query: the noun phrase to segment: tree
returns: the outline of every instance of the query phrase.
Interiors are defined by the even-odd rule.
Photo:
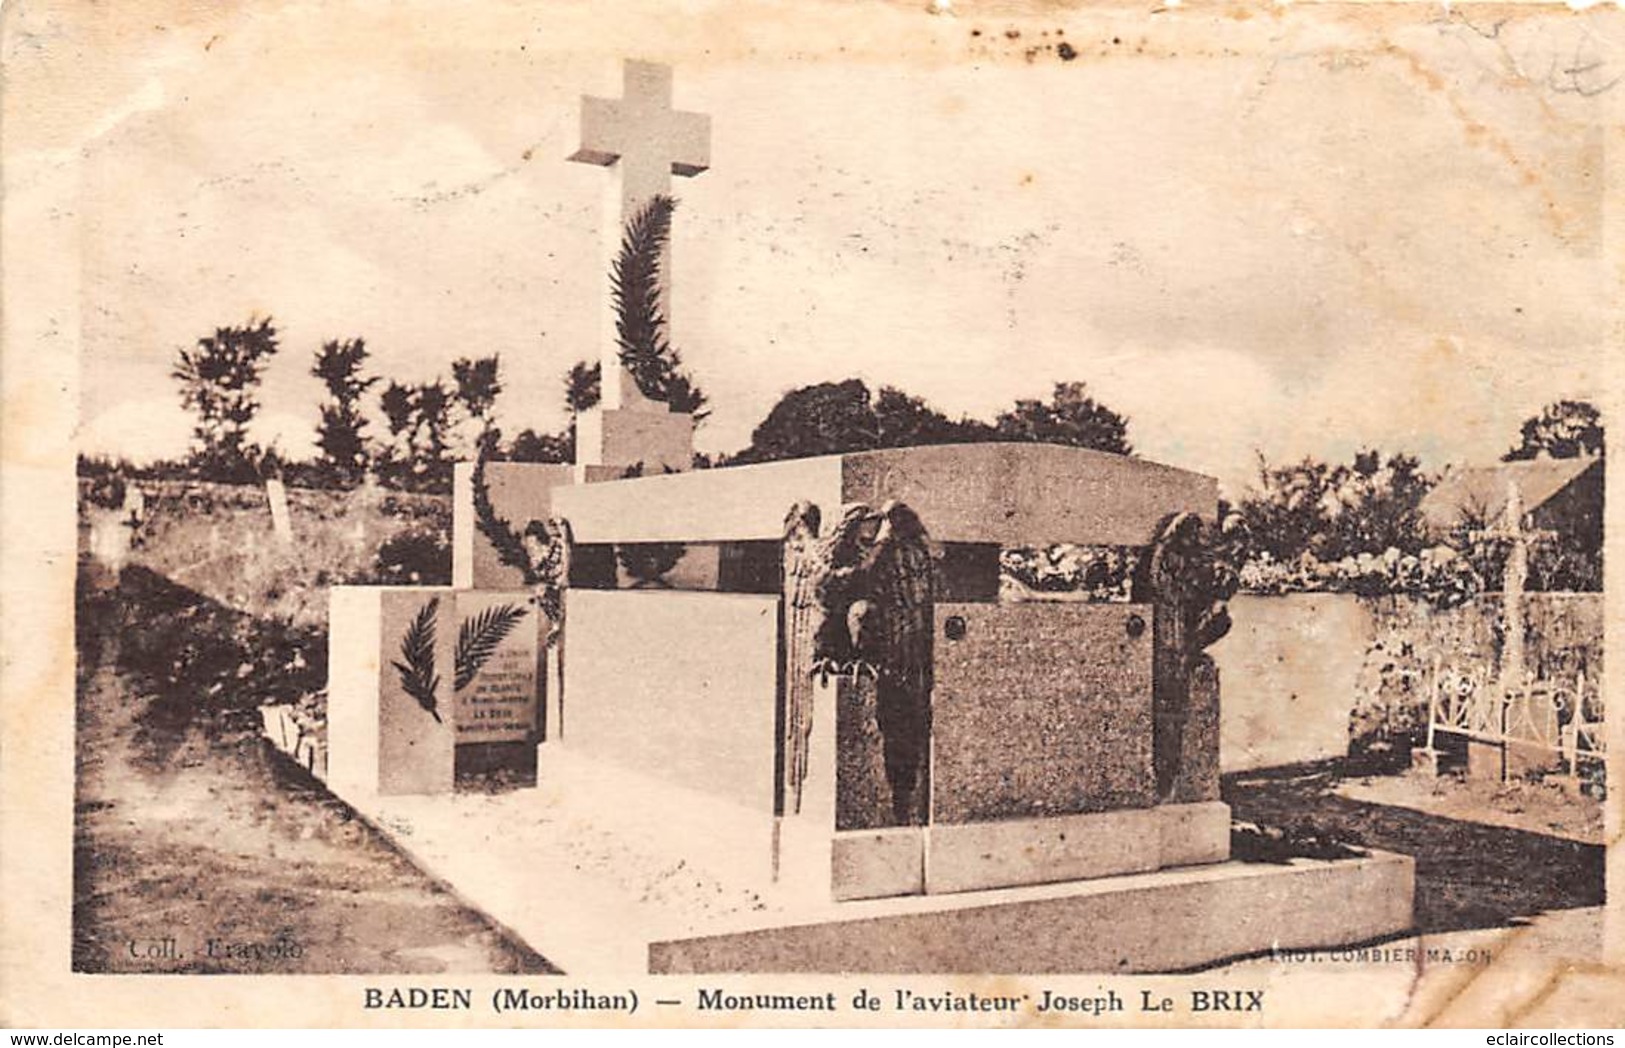
[[[750,446],[736,458],[741,463],[779,460],[875,449],[879,445],[878,424],[870,404],[869,390],[860,379],[850,379],[839,383],[822,383],[797,389],[785,394],[753,432]]]
[[[193,462],[210,478],[240,482],[255,478],[259,449],[248,437],[247,428],[261,406],[256,396],[265,366],[278,348],[276,331],[269,316],[256,323],[252,318],[243,327],[217,328],[213,336],[199,339],[195,350],[180,349],[171,374],[180,384],[183,407],[195,411]]]
[[[448,491],[452,468],[449,437],[453,393],[440,379],[433,382],[414,386],[390,381],[379,398],[391,439],[380,463],[382,470],[398,485],[421,490]]]
[[[1123,419],[1082,395],[1082,384],[1058,385],[1055,405],[1044,405],[1034,401],[1018,402],[1014,411],[1001,415],[999,427],[972,418],[951,419],[923,399],[887,385],[872,397],[864,382],[855,378],[803,387],[785,394],[753,432],[751,445],[731,461],[742,463],[880,449],[988,441],[1041,440],[1128,452]]]
[[[1269,554],[1274,560],[1284,563],[1297,560],[1324,531],[1323,503],[1329,470],[1327,464],[1306,457],[1301,462],[1284,466],[1271,466],[1259,455],[1257,487],[1244,496],[1239,508],[1251,536],[1254,551]]]
[[[1361,450],[1349,465],[1331,469],[1324,504],[1327,521],[1324,560],[1397,549],[1404,553],[1418,553],[1427,543],[1427,532],[1419,507],[1435,480],[1421,471],[1419,458],[1400,452],[1384,457],[1374,450]]]
[[[400,436],[408,432],[412,422],[412,392],[410,388],[396,381],[391,380],[380,397],[380,405],[385,414],[386,422],[392,436]]]
[[[1243,499],[1240,508],[1254,555],[1265,552],[1278,563],[1292,563],[1307,553],[1324,562],[1367,554],[1379,555],[1392,548],[1404,553],[1418,553],[1428,542],[1419,507],[1434,479],[1421,471],[1418,458],[1400,452],[1385,457],[1373,450],[1363,450],[1348,464],[1331,465],[1308,458],[1294,464],[1273,468],[1260,457],[1258,486]]]
[[[890,386],[883,386],[874,397],[872,408],[878,447],[894,448],[960,442],[977,439],[977,430],[987,430],[985,424],[964,420],[955,422],[923,400]]]
[[[601,363],[588,364],[585,360],[576,362],[567,372],[564,384],[565,402],[569,413],[573,417],[598,405],[601,401]]]
[[[362,338],[343,341],[331,340],[324,343],[316,355],[311,374],[322,380],[331,400],[320,408],[317,443],[323,454],[323,464],[336,480],[344,484],[356,484],[368,466],[369,458],[365,430],[367,422],[361,410],[361,400],[366,391],[379,380],[375,377],[361,377],[361,369],[368,355]]]
[[[1013,409],[998,416],[995,426],[997,440],[1054,443],[1098,450],[1125,455],[1133,453],[1127,437],[1127,419],[1094,400],[1080,381],[1055,384],[1051,400],[1048,404],[1035,400],[1018,400]]]
[[[432,382],[419,385],[413,395],[413,450],[412,472],[425,490],[449,491],[453,463],[448,455],[451,421],[452,393],[439,378]]]
[[[615,309],[620,360],[633,377],[644,396],[667,403],[673,411],[691,413],[697,420],[705,418],[706,396],[682,369],[680,355],[669,343],[665,332],[667,319],[661,311],[662,275],[659,268],[664,248],[669,239],[675,200],[667,195],[657,195],[627,222],[620,249],[611,270],[612,299]]]
[[[389,437],[379,461],[379,472],[396,484],[404,485],[410,480],[413,452],[411,439],[414,413],[413,391],[410,387],[391,379],[380,395],[380,407],[384,414]]]
[[[573,429],[560,434],[544,434],[528,428],[521,431],[507,447],[506,461],[540,463],[569,463],[574,461]]]
[[[1553,458],[1574,458],[1583,455],[1602,455],[1604,451],[1604,432],[1599,411],[1590,402],[1562,400],[1548,405],[1522,423],[1520,443],[1503,455],[1503,461],[1530,460],[1543,454]]]
[[[472,431],[468,441],[472,445],[466,450],[472,453],[479,449],[491,450],[500,441],[500,433],[496,428],[491,414],[497,397],[501,392],[499,356],[493,356],[476,359],[462,358],[453,362],[452,367],[455,399],[460,404]]]

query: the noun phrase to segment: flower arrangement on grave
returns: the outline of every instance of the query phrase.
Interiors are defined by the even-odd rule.
[[[1241,590],[1258,595],[1297,592],[1340,592],[1371,596],[1406,594],[1420,596],[1439,608],[1460,605],[1485,590],[1485,580],[1469,558],[1446,545],[1438,545],[1410,555],[1392,547],[1379,553],[1368,552],[1324,562],[1307,552],[1292,561],[1278,561],[1263,551],[1240,567]]]
[[[1000,599],[1013,600],[1073,599],[1094,602],[1128,602],[1131,598],[1131,581],[1139,561],[1140,551],[1132,547],[1057,544],[1045,547],[1014,547],[1000,550]]]

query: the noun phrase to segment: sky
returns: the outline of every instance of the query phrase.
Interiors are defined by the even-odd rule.
[[[1603,144],[1621,24],[1609,11],[1506,14],[1497,24],[1422,6],[1339,14],[1330,8],[1082,8],[1026,3],[925,7],[819,1],[793,7],[720,3],[616,6],[613,18],[587,4],[176,6],[167,14],[82,8],[10,14],[7,76],[50,86],[50,105],[11,116],[10,189],[38,190],[71,174],[80,258],[79,445],[140,458],[184,452],[190,424],[168,372],[178,350],[219,327],[270,314],[282,339],[265,379],[257,435],[296,455],[309,449],[321,391],[309,363],[324,339],[365,337],[376,373],[414,383],[449,374],[453,358],[500,354],[505,390],[497,409],[506,432],[563,425],[562,375],[574,360],[598,357],[607,288],[604,219],[613,172],[564,160],[576,147],[580,95],[618,95],[622,56],[671,62],[678,107],[712,115],[712,169],[676,184],[671,337],[713,405],[698,446],[733,451],[787,389],[851,376],[908,390],[951,414],[986,416],[1075,379],[1130,420],[1130,439],[1144,457],[1213,474],[1237,493],[1258,459],[1345,458],[1362,445],[1420,453],[1428,467],[1493,460],[1515,441],[1519,421],[1554,399],[1601,397],[1617,279],[1602,254]]]

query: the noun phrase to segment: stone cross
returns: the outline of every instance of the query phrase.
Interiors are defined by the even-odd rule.
[[[1504,641],[1500,680],[1503,693],[1509,695],[1520,692],[1525,688],[1526,666],[1526,643],[1523,609],[1529,571],[1530,542],[1551,533],[1523,528],[1524,504],[1520,488],[1515,480],[1509,480],[1504,510],[1497,527],[1477,532],[1476,536],[1482,538],[1498,538],[1511,540],[1503,576],[1502,591],[1504,630]]]
[[[1525,664],[1525,634],[1523,614],[1523,598],[1528,579],[1529,565],[1528,536],[1522,527],[1523,501],[1517,481],[1509,481],[1503,521],[1503,535],[1511,540],[1502,586],[1505,644],[1502,674],[1504,691],[1517,690],[1524,686]]]
[[[709,169],[710,116],[672,110],[672,71],[669,66],[628,60],[623,69],[623,98],[582,97],[580,147],[568,160],[619,169],[620,208],[618,216],[606,207],[606,219],[617,219],[613,232],[606,229],[605,241],[613,252],[627,221],[645,207],[654,196],[670,194],[672,174],[691,178]],[[665,410],[643,396],[630,373],[621,365],[612,317],[603,329],[602,368],[602,406],[607,409],[636,408]],[[659,268],[663,275],[662,314],[669,319],[670,249],[669,240]]]

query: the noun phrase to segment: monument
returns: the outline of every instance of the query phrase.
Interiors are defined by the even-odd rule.
[[[624,95],[619,99],[584,97],[581,118],[581,146],[569,160],[612,168],[619,174],[617,200],[605,206],[605,244],[613,249],[630,222],[671,191],[671,176],[695,177],[709,168],[709,116],[672,110],[672,72],[669,67],[630,60],[624,64]],[[647,472],[682,471],[692,467],[694,419],[644,395],[631,371],[623,365],[616,319],[608,310],[610,296],[606,295],[601,323],[601,403],[576,419],[577,481],[622,477],[626,469],[639,466]],[[670,320],[670,239],[662,244],[660,315]]]
[[[631,371],[623,364],[617,320],[607,290],[600,300],[599,331],[600,403],[577,416],[574,467],[550,464],[493,462],[487,465],[489,497],[503,518],[515,520],[547,519],[551,489],[565,484],[620,479],[633,470],[651,473],[680,472],[693,467],[693,417],[644,395]],[[629,60],[623,66],[623,98],[582,97],[579,147],[569,161],[611,168],[618,177],[605,181],[601,271],[609,274],[613,254],[629,221],[671,191],[671,176],[694,177],[709,169],[710,117],[672,109],[673,78],[670,67]],[[512,585],[520,581],[518,570],[500,564],[475,525],[471,488],[472,464],[460,462],[454,470],[454,584],[463,587]],[[659,314],[668,324],[671,317],[671,247],[668,239],[661,245]]]
[[[604,401],[569,484],[556,466],[509,472],[501,504],[465,470],[456,523],[458,590],[334,595],[331,779],[335,791],[396,839],[406,852],[567,970],[905,972],[1170,971],[1266,949],[1342,945],[1398,934],[1412,925],[1412,860],[1382,853],[1262,865],[1230,862],[1230,812],[1219,796],[1218,672],[1203,650],[1224,632],[1231,581],[1209,553],[1219,494],[1212,478],[1126,456],[1042,444],[969,444],[876,451],[703,471],[608,472],[686,449],[691,420],[646,400],[606,347]],[[549,544],[525,554],[564,567],[528,606],[559,625],[556,644],[533,649],[558,687],[548,695],[537,788],[470,803],[449,791],[458,731],[437,730],[425,714],[452,707],[453,634],[474,601],[483,615],[512,601],[466,587],[512,585],[519,534]],[[707,163],[705,118],[670,111],[670,71],[628,62],[624,100],[586,100],[580,161],[622,165],[622,213]],[[1133,568],[1120,600],[1010,603],[1000,581],[1000,552],[1062,543],[1115,548]],[[506,518],[507,549],[481,562],[477,505]],[[615,854],[612,869],[583,871],[593,854]],[[660,585],[613,568],[640,562]],[[340,617],[377,607],[384,613],[341,627]],[[433,688],[422,651],[442,659]],[[584,831],[602,840],[581,853]]]
[[[328,751],[343,757],[329,759],[328,783],[343,796],[357,790],[383,795],[444,793],[494,776],[513,782],[535,784],[540,692],[537,612],[525,591],[456,590],[448,587],[368,587],[335,587],[330,601]]]

